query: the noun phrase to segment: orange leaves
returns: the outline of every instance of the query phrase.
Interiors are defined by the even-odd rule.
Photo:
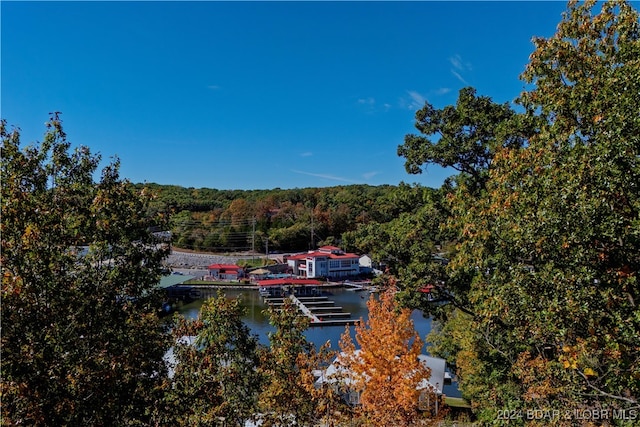
[[[472,238],[477,234],[474,230],[474,224],[467,223],[463,225],[462,234],[465,237]]]
[[[563,354],[560,355],[558,360],[560,361],[565,369],[577,369],[578,365],[577,354],[574,347],[566,346],[562,347]]]
[[[361,350],[357,350],[347,330],[343,335],[340,344],[343,354],[341,363],[348,372],[352,373],[353,381],[350,386],[353,390],[362,390],[360,410],[373,425],[407,425],[419,415],[417,411],[420,391],[420,384],[431,376],[429,369],[421,363],[418,357],[421,353],[423,342],[415,331],[411,317],[411,310],[398,308],[395,303],[393,290],[386,290],[377,301],[373,296],[368,302],[369,318],[367,322],[360,321],[356,327],[356,340]]]
[[[22,237],[22,244],[28,248],[32,247],[34,243],[38,241],[40,237],[40,231],[36,225],[32,224],[28,224],[26,227]]]
[[[530,352],[526,351],[520,354],[514,368],[518,375],[525,389],[524,398],[527,401],[542,399],[547,399],[553,396],[561,390],[557,383],[556,385],[551,376],[547,375],[552,367],[552,363],[540,356],[532,357]]]

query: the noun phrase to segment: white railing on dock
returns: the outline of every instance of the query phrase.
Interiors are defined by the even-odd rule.
[[[293,295],[290,295],[290,298],[299,309],[304,314],[309,318],[310,318],[311,322],[320,322],[320,319],[310,311],[308,307],[301,302],[298,298]]]

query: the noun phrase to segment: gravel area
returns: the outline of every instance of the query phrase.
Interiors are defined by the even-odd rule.
[[[180,269],[205,269],[212,264],[234,264],[241,259],[250,259],[260,256],[237,254],[239,255],[221,255],[185,252],[173,250],[166,261],[167,266]]]

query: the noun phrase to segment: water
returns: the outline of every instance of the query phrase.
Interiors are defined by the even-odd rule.
[[[276,329],[269,324],[268,318],[263,312],[267,307],[257,290],[250,289],[246,290],[223,289],[224,294],[229,298],[242,297],[242,303],[247,309],[244,320],[261,344],[268,345],[268,334]],[[342,288],[331,288],[327,296],[346,312],[351,313],[351,318],[367,320],[368,314],[366,303],[370,296],[369,292],[358,292],[348,291]],[[339,343],[342,335],[345,331],[346,326],[325,326],[323,327],[309,327],[305,333],[308,341],[314,344],[317,349],[327,341],[331,342],[331,350],[340,351]],[[431,331],[431,319],[424,317],[420,311],[416,310],[412,314],[414,326],[420,337],[425,341],[426,335]],[[180,306],[178,312],[187,318],[196,318],[204,300],[199,299],[191,303]],[[443,391],[447,396],[458,397],[462,396],[454,381],[451,385],[445,385]],[[218,289],[201,289],[201,293],[204,298],[216,296]],[[355,328],[352,324],[348,329],[355,344]],[[428,346],[425,342],[424,353],[428,353]]]
[[[242,297],[242,302],[248,311],[243,321],[250,327],[253,334],[257,335],[259,342],[268,346],[268,333],[275,330],[269,323],[268,319],[263,312],[267,307],[257,290],[246,290],[224,289],[225,295],[229,298]],[[368,313],[366,302],[371,295],[367,292],[358,292],[348,291],[342,288],[331,288],[327,296],[338,307],[342,307],[342,311],[351,313],[351,318],[368,320]],[[332,350],[339,350],[339,340],[345,330],[345,326],[325,326],[321,327],[309,327],[305,333],[308,340],[318,348],[329,340]],[[415,328],[423,340],[431,329],[431,319],[423,317],[421,311],[413,311],[412,316]],[[187,318],[197,318],[203,300],[199,299],[193,302],[179,307],[178,312]],[[216,289],[200,290],[204,298],[218,295]],[[352,338],[354,338],[354,326],[349,327]]]

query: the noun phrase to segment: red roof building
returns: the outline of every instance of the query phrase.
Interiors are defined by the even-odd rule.
[[[241,277],[243,277],[243,268],[237,265],[229,264],[212,264],[208,266],[209,275],[215,278],[223,280],[236,280]]]
[[[344,278],[360,274],[359,258],[358,254],[346,253],[339,248],[334,246],[324,246],[315,251],[293,255],[288,257],[287,262],[292,269],[295,275],[311,278],[319,277]]]

